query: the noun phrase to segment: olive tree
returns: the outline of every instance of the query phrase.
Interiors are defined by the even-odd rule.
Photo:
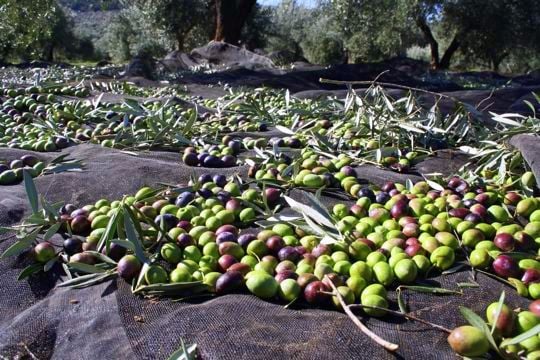
[[[72,25],[69,19],[55,0],[0,0],[0,37],[0,54],[3,58],[22,59],[40,59],[52,61],[56,51],[68,49],[72,45],[75,39],[71,30]]]

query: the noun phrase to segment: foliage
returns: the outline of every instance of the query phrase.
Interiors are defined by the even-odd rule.
[[[0,59],[11,60],[17,60],[40,59],[52,61],[57,53],[73,53],[77,48],[77,41],[73,35],[71,22],[55,0],[0,0],[0,31],[2,35],[0,39]]]

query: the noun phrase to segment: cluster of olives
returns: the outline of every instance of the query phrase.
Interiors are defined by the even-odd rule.
[[[505,304],[493,303],[488,306],[485,314],[488,324],[495,329],[493,336],[497,342],[501,341],[505,338],[510,338],[518,336],[532,329],[540,323],[540,300],[535,300],[529,304],[529,310],[523,310],[513,311]],[[490,347],[489,342],[482,330],[476,327],[470,326],[462,326],[453,329],[448,338],[448,342],[453,350],[460,355],[467,357],[480,357],[485,355],[489,351]],[[505,346],[501,346],[500,350],[507,355],[529,360],[535,360],[540,359],[540,335],[534,335],[517,344]]]
[[[188,166],[198,166],[212,168],[223,168],[236,166],[238,162],[236,156],[240,151],[242,147],[240,140],[234,139],[230,139],[227,135],[224,139],[225,144],[212,145],[206,144],[199,150],[194,147],[189,147],[185,149],[181,160]]]
[[[264,202],[272,207],[278,204],[281,194],[279,190],[270,188],[262,192],[252,188],[241,189],[239,185],[233,182],[229,182],[225,176],[205,174],[199,177],[197,183],[200,187],[197,191],[193,190],[185,191],[178,194],[171,192],[161,196],[148,195],[154,191],[147,187],[140,189],[135,196],[130,196],[124,199],[124,203],[134,207],[146,235],[142,240],[144,244],[150,246],[157,240],[160,228],[167,233],[171,239],[185,238],[188,233],[197,241],[202,233],[206,231],[215,231],[222,226],[233,224],[247,225],[253,222],[257,215],[251,204],[263,206]],[[72,233],[76,235],[75,239],[83,238],[85,241],[81,243],[81,250],[95,250],[115,211],[121,205],[121,201],[110,202],[106,199],[100,199],[94,204],[86,205],[80,208],[70,204],[63,206],[59,212],[64,231],[69,227]]]
[[[20,159],[14,160],[8,164],[0,163],[0,185],[11,185],[22,181],[23,177],[23,171],[26,170],[30,176],[35,177],[39,176],[45,168],[46,164],[33,155],[23,155]]]
[[[414,151],[401,151],[401,154],[394,154],[391,156],[386,156],[380,160],[380,164],[394,171],[401,173],[405,173],[409,172],[410,168],[413,164],[418,155],[418,153]]]
[[[90,95],[90,91],[86,87],[64,86],[53,86],[45,87],[32,86],[25,88],[9,88],[0,90],[5,95],[12,98],[16,98],[18,96],[26,94],[48,94],[47,97],[49,102],[52,102],[54,98],[53,94],[56,95],[72,96],[81,97],[86,97]]]
[[[44,95],[32,94],[30,95],[19,95],[13,99],[8,99],[2,103],[0,111],[0,146],[45,152],[46,151],[54,151],[68,146],[69,142],[67,138],[56,133],[49,129],[42,127],[35,126],[32,122],[36,119],[45,120],[51,115],[57,113],[57,109],[52,104],[48,103],[48,98]]]

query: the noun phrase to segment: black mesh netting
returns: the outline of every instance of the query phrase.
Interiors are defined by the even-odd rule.
[[[308,359],[390,358],[394,357],[430,359],[436,357],[450,359],[456,357],[446,344],[446,335],[418,324],[388,316],[383,319],[364,319],[370,328],[383,337],[400,345],[398,354],[389,354],[361,333],[345,315],[337,311],[294,307],[285,310],[282,304],[263,301],[251,295],[239,294],[193,301],[145,300],[131,295],[128,285],[121,281],[112,281],[82,290],[55,289],[59,281],[58,270],[17,283],[16,276],[28,264],[23,257],[0,261],[0,356],[6,358],[71,359],[166,358],[180,346],[180,337],[188,343],[196,343],[203,359],[273,359],[277,358]],[[210,172],[238,173],[245,177],[246,167],[215,170],[186,167],[180,163],[180,154],[160,152],[144,153],[136,156],[90,144],[76,146],[63,150],[72,158],[84,160],[85,171],[43,176],[35,179],[38,190],[48,201],[63,201],[81,205],[92,203],[101,198],[118,199],[125,194],[134,194],[141,186],[159,183],[187,183],[190,175]],[[439,296],[409,292],[405,298],[410,309],[415,315],[448,327],[464,323],[457,305],[466,305],[481,314],[487,302],[497,301],[502,289],[507,290],[507,303],[513,307],[526,306],[527,300],[517,296],[515,291],[488,277],[479,276],[480,288],[465,288],[461,296]],[[23,185],[0,186],[0,226],[15,224],[29,213]],[[441,154],[418,165],[416,171],[450,173],[462,164],[464,159],[447,152]],[[362,179],[379,184],[387,180],[402,181],[408,178],[419,180],[419,175],[402,175],[363,165],[358,172]],[[457,290],[457,282],[468,282],[469,272],[462,272],[430,279],[433,284]],[[28,151],[0,148],[0,158],[12,161]],[[0,243],[0,253],[15,241],[4,234]],[[51,160],[59,154],[35,154],[42,159]],[[324,196],[325,203],[332,204],[332,199]]]

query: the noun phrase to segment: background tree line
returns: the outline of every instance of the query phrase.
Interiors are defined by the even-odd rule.
[[[215,39],[267,52],[280,51],[286,60],[305,58],[311,62],[322,64],[370,62],[401,56],[424,60],[434,69],[491,69],[509,72],[519,72],[540,67],[540,2],[536,0],[492,0],[488,2],[473,0],[321,0],[314,6],[306,7],[296,0],[283,0],[276,6],[263,6],[253,0],[0,0],[0,60],[15,61],[34,59],[54,60],[67,59],[95,60],[105,58],[117,61],[126,61],[136,54],[146,53],[158,58],[173,50],[186,51]]]

